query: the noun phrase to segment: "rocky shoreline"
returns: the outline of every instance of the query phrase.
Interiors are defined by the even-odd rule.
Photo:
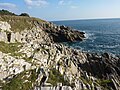
[[[1,28],[0,37],[1,40],[0,41],[9,42],[13,43],[17,41],[23,43],[30,42],[34,40],[36,41],[37,40],[42,40],[37,42],[53,42],[51,43],[58,42],[66,42],[81,41],[85,38],[84,34],[86,33],[82,32],[71,30],[73,29],[68,27],[62,26],[58,26],[52,23],[47,22],[43,21],[40,21],[35,18],[31,18],[25,17],[21,18],[21,16],[19,19],[19,16],[8,16],[4,15],[6,16],[1,16],[0,19],[1,20],[0,23]],[[20,26],[18,25],[20,24],[23,23],[27,25],[25,28],[25,26],[15,27],[16,26]],[[14,25],[14,23],[12,26],[8,23],[16,22],[17,21],[17,23],[15,23],[15,26]],[[22,20],[23,18],[24,20],[24,21]],[[3,20],[4,22],[1,21]],[[12,20],[9,20],[10,19]],[[27,27],[28,26],[30,27]]]
[[[37,19],[29,17],[10,16],[0,16],[0,88],[3,90],[120,90],[120,57],[118,56],[113,56],[107,53],[102,54],[94,53],[95,54],[80,51],[76,49],[70,48],[62,44],[62,42],[68,42],[81,41],[85,39],[84,32],[75,31],[72,29],[68,27],[64,26],[57,26],[52,23],[41,21]],[[21,25],[20,27],[20,23],[24,23],[25,26]],[[15,25],[19,26],[17,27],[13,26]]]

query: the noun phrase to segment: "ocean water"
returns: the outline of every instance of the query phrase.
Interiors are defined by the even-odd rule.
[[[64,25],[69,26],[75,29],[82,31],[86,33],[86,39],[84,41],[80,42],[66,43],[68,45],[75,48],[80,49],[84,51],[91,52],[97,52],[101,53],[108,52],[114,54],[120,55],[120,19],[94,19],[92,20],[77,20],[61,21],[54,21],[53,23],[57,24],[58,25]]]

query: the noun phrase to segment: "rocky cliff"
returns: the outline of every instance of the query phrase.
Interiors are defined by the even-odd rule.
[[[83,32],[73,31],[71,28],[63,26],[57,26],[52,23],[46,22],[46,21],[35,18],[22,16],[16,16],[2,15],[4,16],[0,16],[0,28],[1,30],[0,35],[1,41],[9,42],[13,43],[17,41],[23,43],[28,43],[32,41],[45,42],[45,41],[48,42],[57,42],[76,41],[80,40],[82,41],[85,37],[84,38],[84,34]]]
[[[111,55],[107,53],[102,54],[92,53],[88,53],[68,47],[63,45],[62,42],[67,42],[80,41],[84,40],[85,37],[83,32],[76,31],[70,28],[71,27],[62,26],[58,26],[46,21],[31,17],[17,16],[1,15],[0,18],[0,89],[5,90],[120,90],[120,58],[119,56]]]

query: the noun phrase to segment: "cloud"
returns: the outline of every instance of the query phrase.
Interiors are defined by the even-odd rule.
[[[64,0],[60,0],[58,3],[58,5],[64,5]]]
[[[26,4],[27,4],[29,8],[32,8],[33,6],[38,7],[43,7],[49,4],[48,3],[46,0],[24,0]]]
[[[68,5],[72,4],[72,1],[64,0],[60,0],[58,3],[58,5]]]
[[[10,9],[8,10],[15,9],[17,6],[15,4],[9,3],[0,3],[0,9]]]
[[[58,3],[59,6],[66,6],[72,9],[75,9],[79,7],[73,4],[76,4],[72,1],[74,0],[60,0]]]
[[[73,9],[79,8],[78,7],[78,6],[69,6]]]

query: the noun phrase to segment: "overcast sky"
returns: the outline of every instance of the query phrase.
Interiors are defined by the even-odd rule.
[[[23,12],[29,13],[32,16],[44,19],[49,21],[58,20],[68,20],[85,19],[89,19],[106,18],[120,18],[120,0],[0,0],[0,9],[6,9],[18,14],[22,13]]]

